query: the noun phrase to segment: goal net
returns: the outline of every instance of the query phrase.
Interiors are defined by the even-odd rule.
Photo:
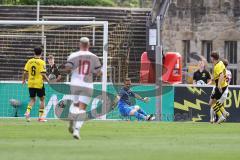
[[[74,20],[70,20],[65,19],[61,21],[57,18],[45,17],[44,21],[0,21],[0,58],[1,62],[0,69],[0,92],[2,99],[0,103],[0,117],[19,116],[23,116],[28,100],[29,100],[27,86],[22,86],[20,82],[23,71],[24,64],[29,58],[33,56],[33,48],[36,46],[42,46],[44,50],[43,59],[47,62],[47,56],[51,54],[55,57],[55,62],[57,65],[64,64],[66,61],[68,56],[73,52],[79,50],[79,41],[81,37],[87,37],[90,39],[91,45],[90,51],[97,55],[101,59],[103,75],[101,79],[98,79],[99,82],[95,86],[101,90],[101,95],[103,99],[106,99],[108,67],[107,63],[108,47],[108,22],[104,21],[86,20],[79,21],[79,19]],[[47,117],[55,117],[56,115],[53,108],[56,103],[65,96],[67,96],[67,84],[67,76],[63,76],[62,81],[58,88],[46,84],[46,104],[51,106],[48,111]],[[37,116],[38,107],[33,107],[33,116]],[[106,108],[103,107],[101,112],[106,112]],[[101,105],[106,107],[106,103]]]

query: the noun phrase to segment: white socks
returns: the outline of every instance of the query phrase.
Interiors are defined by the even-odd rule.
[[[210,109],[210,119],[213,120],[215,119],[215,113],[212,107]]]
[[[75,129],[78,129],[79,130],[82,126],[84,122],[85,121],[76,121],[75,124]]]
[[[75,121],[75,125],[74,128],[79,130],[82,126],[83,125],[86,114],[86,111],[81,109],[79,109],[79,112],[78,112],[80,116],[77,118],[80,118]]]

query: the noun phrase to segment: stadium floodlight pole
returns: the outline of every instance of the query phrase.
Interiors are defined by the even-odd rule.
[[[70,20],[90,20],[95,21],[96,17],[71,17],[57,16],[43,16],[42,18],[43,22],[45,20],[53,19],[60,20],[58,19],[67,20],[65,19]],[[92,46],[95,46],[95,25],[93,26],[92,41]],[[42,33],[44,36],[44,29],[42,29]]]
[[[160,27],[161,25],[160,16],[157,16],[157,38],[156,55],[156,65],[155,63],[156,69],[156,120],[159,121],[161,120],[162,110],[162,51],[161,40],[161,36],[160,31],[161,33]]]
[[[163,50],[162,41],[162,34],[161,36],[162,31],[162,27],[164,20],[165,17],[169,7],[171,0],[165,0],[159,1],[155,0],[153,4],[157,4],[153,7],[157,8],[161,8],[159,9],[158,10],[157,22],[157,37],[156,56],[156,87],[157,85],[156,94],[156,106],[157,120],[163,119],[160,117],[163,117],[162,110],[162,92],[163,94],[162,85],[162,66],[163,68],[162,57]],[[154,16],[153,19],[154,21]]]

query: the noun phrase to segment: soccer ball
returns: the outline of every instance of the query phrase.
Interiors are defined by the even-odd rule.
[[[49,80],[55,80],[56,78],[57,77],[53,74],[51,74],[48,76]]]
[[[9,102],[12,106],[16,108],[17,107],[21,105],[21,102],[18,100],[14,99],[10,99]]]
[[[206,84],[203,80],[199,80],[198,82],[197,80],[197,85],[206,85]]]

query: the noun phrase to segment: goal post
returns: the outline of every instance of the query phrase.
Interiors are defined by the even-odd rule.
[[[106,102],[107,96],[107,86],[108,54],[108,22],[106,21],[72,21],[65,21],[57,21],[53,20],[45,21],[32,21],[22,20],[24,21],[16,20],[0,20],[0,28],[6,29],[9,30],[14,30],[14,34],[15,33],[19,33],[18,32],[17,28],[16,30],[13,29],[15,25],[23,28],[24,32],[30,34],[29,29],[31,27],[32,27],[31,31],[36,31],[35,33],[37,37],[41,37],[44,39],[42,44],[46,46],[44,50],[44,59],[46,62],[46,53],[48,49],[49,45],[48,43],[49,35],[42,35],[41,32],[41,27],[43,26],[47,27],[51,26],[55,27],[72,26],[78,29],[76,30],[80,30],[76,27],[74,26],[91,26],[95,28],[98,28],[98,31],[101,30],[102,35],[96,35],[98,39],[98,44],[102,45],[100,50],[99,47],[97,51],[102,51],[101,56],[102,54],[102,77],[101,86],[103,102],[102,107],[102,112],[106,113],[107,106]],[[62,50],[61,46],[67,46],[68,44],[72,42],[73,41],[69,41],[68,43],[63,42],[62,44],[58,44],[59,46],[58,50]],[[19,32],[20,36],[24,36],[26,34],[23,34]],[[60,37],[62,32],[58,32],[59,36]],[[3,30],[2,33],[0,31],[0,35],[5,32]],[[73,36],[75,32],[75,29],[73,33],[72,33]],[[63,59],[67,59],[67,54],[65,58]],[[83,34],[79,34],[78,37],[81,35]],[[100,26],[101,28],[100,30],[99,28]],[[88,31],[89,35],[90,31]],[[101,42],[100,44],[99,42],[100,40]],[[50,38],[54,39],[53,37]],[[29,28],[26,27],[29,26]]]

